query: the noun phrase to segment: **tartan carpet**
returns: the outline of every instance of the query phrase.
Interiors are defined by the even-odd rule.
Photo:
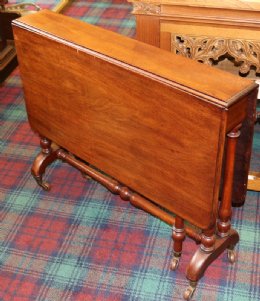
[[[170,227],[159,220],[123,201],[92,180],[84,180],[80,173],[64,163],[57,162],[48,168],[45,176],[52,185],[51,192],[45,192],[38,187],[30,175],[30,170],[33,160],[39,151],[39,139],[30,129],[27,121],[19,72],[17,68],[0,89],[0,201],[0,301],[58,301],[73,300],[86,301],[91,300],[104,301],[155,301],[182,300],[182,294],[188,285],[185,275],[185,268],[197,247],[193,241],[187,238],[184,244],[184,250],[179,269],[175,272],[170,271],[169,267],[172,244]],[[248,301],[259,300],[260,292],[260,234],[259,193],[248,192],[245,206],[233,209],[233,224],[240,234],[240,241],[237,247],[238,261],[233,265],[229,264],[224,253],[209,268],[199,283],[193,299],[198,300]],[[130,14],[131,8],[126,1],[116,0],[112,1],[75,1],[64,13],[133,37],[135,29],[134,19]],[[260,129],[257,124],[254,139],[254,147],[252,165],[256,170],[260,170]],[[43,5],[51,7],[50,1],[43,1]]]

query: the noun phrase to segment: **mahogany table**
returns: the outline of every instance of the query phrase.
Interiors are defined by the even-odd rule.
[[[188,265],[186,276],[190,284],[184,294],[185,300],[191,300],[197,283],[211,263],[227,249],[230,263],[235,261],[234,246],[238,243],[239,235],[231,226],[231,202],[236,150],[236,146],[248,125],[249,105],[255,107],[257,86],[253,81],[235,76],[149,45],[50,11],[43,11],[14,21],[14,32],[28,117],[31,127],[40,136],[41,150],[32,167],[32,174],[42,189],[49,190],[50,186],[42,178],[48,165],[59,158],[96,180],[126,201],[158,217],[173,226],[174,256],[171,266],[174,270],[178,266],[186,233],[200,245]],[[190,223],[199,229],[185,225],[184,220]]]

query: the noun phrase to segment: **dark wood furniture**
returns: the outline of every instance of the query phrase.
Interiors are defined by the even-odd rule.
[[[5,6],[5,4],[9,3],[8,2],[8,0],[0,0],[0,9],[3,10]]]
[[[42,12],[22,18],[13,22],[15,39],[23,84],[29,122],[33,130],[40,135],[42,150],[35,160],[31,171],[39,185],[47,190],[51,187],[41,179],[47,166],[57,159],[63,160],[99,182],[125,200],[173,225],[174,255],[171,265],[173,269],[177,269],[182,249],[182,244],[186,234],[195,240],[200,246],[192,258],[187,270],[187,275],[190,285],[184,295],[186,300],[190,300],[197,283],[209,265],[223,252],[227,249],[231,263],[235,260],[233,249],[239,239],[238,233],[231,226],[231,198],[237,141],[248,115],[248,103],[256,104],[257,85],[253,82],[170,53],[160,49],[49,11]],[[184,219],[200,229],[196,231],[192,227],[184,226]]]
[[[11,24],[12,20],[20,17],[23,15],[33,13],[38,10],[40,10],[40,7],[34,3],[27,2],[17,3],[19,4],[8,5],[8,0],[0,0],[0,84],[4,81],[15,68],[18,64],[16,55],[16,51],[14,45],[12,29]],[[62,12],[73,0],[60,0],[53,9],[53,11],[58,12]]]
[[[133,13],[136,17],[136,35],[137,39],[172,52],[200,61],[206,64],[212,64],[221,68],[237,74],[247,75],[252,78],[257,78],[257,73],[260,74],[260,1],[256,0],[225,0],[225,1],[213,0],[128,0],[133,6]]]
[[[37,5],[28,3],[29,2],[19,4],[11,5],[7,5],[9,0],[0,0],[0,84],[4,82],[4,81],[9,75],[18,65],[16,53],[16,50],[14,46],[13,32],[12,31],[11,22],[15,19],[20,17],[25,14],[33,12],[24,9],[28,6],[33,7],[37,10],[41,9]]]
[[[248,76],[246,77],[260,81],[260,1],[250,0],[226,0],[224,1],[214,0],[127,0],[133,4],[133,13],[136,17],[136,39],[172,52],[225,70],[237,75]],[[248,118],[242,132],[238,148],[237,161],[235,175],[232,201],[234,206],[240,206],[244,204],[247,188],[260,190],[260,174],[251,172],[248,182],[248,177],[254,125],[253,107],[249,103],[248,110]]]
[[[21,16],[19,13],[15,12],[9,12],[1,11],[1,8],[0,11],[0,82],[1,84],[14,69],[17,65],[16,51],[14,45],[12,29],[11,24],[12,20],[13,20]]]

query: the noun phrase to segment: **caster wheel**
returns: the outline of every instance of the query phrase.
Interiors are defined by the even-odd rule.
[[[194,293],[195,289],[194,287],[189,286],[186,290],[183,295],[183,298],[188,301],[190,301]]]
[[[42,180],[42,176],[34,176],[33,174],[33,176],[37,183],[43,190],[48,191],[52,188],[51,187],[49,183],[45,182]]]
[[[236,257],[235,252],[234,250],[228,250],[227,252],[227,256],[230,263],[232,264],[236,261]]]
[[[174,271],[178,268],[180,259],[175,257],[175,258],[172,259],[170,265],[170,269]]]
[[[43,190],[48,191],[50,191],[51,187],[50,184],[49,184],[45,182],[44,181],[41,185],[41,188],[42,186]]]

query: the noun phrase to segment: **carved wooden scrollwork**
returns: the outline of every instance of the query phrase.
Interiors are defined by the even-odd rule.
[[[161,10],[160,5],[159,5],[148,3],[133,2],[133,9],[132,13],[135,14],[144,14],[149,15],[160,14]]]
[[[186,57],[191,58],[209,65],[212,65],[213,61],[218,61],[220,57],[229,54],[233,59],[234,57],[235,62],[240,64],[239,72],[243,74],[247,74],[250,70],[251,67],[255,67],[258,74],[260,71],[260,42],[252,40],[229,39],[217,37],[201,37],[185,35],[180,35],[172,33],[171,40],[171,51],[178,54],[178,53]]]

